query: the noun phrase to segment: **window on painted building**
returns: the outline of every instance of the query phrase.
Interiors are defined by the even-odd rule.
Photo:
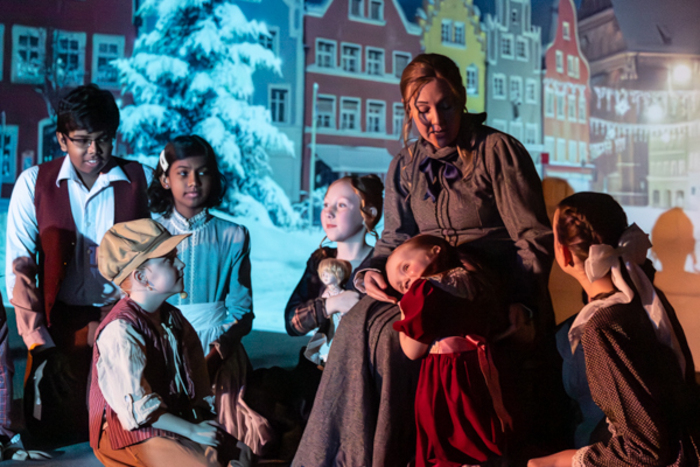
[[[581,141],[580,143],[579,141],[579,157],[581,162],[583,163],[587,163],[588,161],[588,146],[585,142]]]
[[[526,39],[522,38],[518,38],[517,40],[516,47],[516,55],[518,59],[523,60],[528,60],[528,46],[527,48],[528,43]]]
[[[557,119],[561,120],[565,120],[566,115],[565,112],[565,97],[563,94],[559,94],[561,95],[558,95],[556,101],[557,115]]]
[[[85,67],[86,33],[80,32],[72,32],[57,30],[54,35],[54,62],[56,67],[57,79],[58,83],[63,86],[72,85],[82,85],[84,81]]]
[[[411,55],[406,53],[398,52],[393,52],[393,69],[395,77],[400,78],[404,70],[411,60]]]
[[[655,207],[659,207],[660,203],[660,192],[659,190],[655,190],[653,191],[652,200],[652,205]]]
[[[288,123],[289,121],[288,113],[289,99],[289,90],[282,88],[270,88],[270,110],[273,123]]]
[[[575,77],[574,62],[574,56],[570,55],[567,55],[567,72],[568,76],[570,76]]]
[[[17,25],[13,25],[12,30],[13,44],[11,81],[18,83],[32,83],[39,84],[44,82],[44,68],[46,31],[42,28],[35,28]]]
[[[278,54],[278,48],[277,44],[278,34],[278,30],[275,28],[268,27],[268,34],[259,34],[259,44],[265,48],[271,51],[276,55]]]
[[[478,76],[478,68],[475,64],[471,64],[471,65],[467,67],[466,72],[467,90],[467,94],[473,96],[477,96],[479,83]]]
[[[555,138],[550,136],[545,136],[544,138],[544,142],[545,152],[546,152],[550,155],[550,159],[554,161],[556,157],[555,154]]]
[[[501,54],[503,57],[512,58],[513,56],[513,39],[512,35],[503,35],[500,42],[501,44]]]
[[[341,101],[340,113],[341,123],[340,127],[344,130],[359,130],[360,108],[360,103],[359,99],[343,98]]]
[[[502,132],[507,132],[507,123],[505,120],[499,119],[494,119],[493,122],[493,128],[494,128]]]
[[[363,5],[364,1],[362,0],[350,0],[350,14],[351,16],[360,17],[364,16],[363,13],[363,9],[364,11]]]
[[[545,116],[552,118],[555,116],[555,96],[551,89],[547,88],[545,90]]]
[[[342,61],[342,69],[347,72],[352,73],[358,73],[360,70],[360,47],[352,45],[342,45],[342,53],[341,57]]]
[[[369,49],[368,47],[367,52],[367,63],[366,61],[367,74],[372,75],[377,75],[379,76],[384,75],[384,51],[377,49]]]
[[[517,77],[511,76],[509,84],[510,96],[510,101],[520,101],[522,96],[522,77]]]
[[[462,45],[465,45],[465,24],[461,22],[455,22],[454,27],[454,43]]]
[[[566,161],[567,157],[566,148],[567,147],[566,143],[566,139],[562,138],[557,138],[556,159],[558,161]]]
[[[321,40],[317,40],[316,47],[316,64],[318,67],[331,68],[335,68],[336,54],[336,47],[335,43],[329,41]]]
[[[580,61],[579,57],[575,57],[574,60],[574,76],[577,78],[581,77],[580,76]]]
[[[4,128],[0,126],[0,183],[14,183],[15,181],[17,155],[18,133],[19,127],[16,125],[5,125]]]
[[[448,20],[442,20],[441,27],[441,43],[448,43],[452,42],[452,21]]]
[[[505,75],[500,74],[496,74],[494,77],[493,82],[494,94],[494,98],[499,99],[505,99],[506,95],[505,86]]]
[[[559,74],[564,72],[563,53],[562,51],[558,50],[557,49],[555,54],[556,64],[556,70]]]
[[[568,117],[569,121],[577,122],[577,102],[575,94],[571,94],[567,96],[568,104]]]
[[[525,144],[529,145],[533,145],[538,143],[538,126],[535,124],[526,124],[525,140]]]
[[[573,140],[569,140],[568,157],[568,161],[571,162],[576,162],[578,161],[577,156],[578,142]]]
[[[563,22],[563,36],[564,40],[570,40],[570,23],[568,22]]]
[[[371,0],[370,7],[370,19],[379,21],[383,20],[384,4],[382,0]]]
[[[393,110],[392,127],[393,135],[400,136],[403,128],[405,116],[405,110],[403,104],[399,103],[393,103]]]
[[[517,9],[513,8],[511,11],[511,22],[514,23],[518,23],[518,13]]]
[[[522,141],[523,137],[523,124],[520,122],[510,122],[510,132],[511,136],[512,136],[519,141]]]
[[[533,79],[528,78],[526,82],[525,89],[525,99],[527,103],[536,104],[537,102],[537,81]]]
[[[584,123],[588,122],[587,121],[587,103],[585,95],[582,91],[580,94],[579,92],[578,102],[578,106],[579,110],[578,113],[579,118],[579,122]]]
[[[335,98],[331,96],[319,96],[317,100],[317,127],[322,128],[335,128]]]
[[[367,102],[367,131],[371,133],[385,133],[385,104],[382,102]]]
[[[116,35],[93,34],[93,51],[91,80],[100,86],[106,88],[119,88],[118,71],[111,63],[114,60],[124,57],[125,37]]]

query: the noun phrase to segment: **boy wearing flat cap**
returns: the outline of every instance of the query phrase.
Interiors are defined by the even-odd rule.
[[[100,243],[98,262],[100,274],[121,287],[127,295],[116,304],[97,328],[93,356],[90,395],[90,444],[99,460],[106,466],[219,466],[216,448],[224,435],[204,399],[211,394],[203,351],[194,330],[178,309],[166,302],[167,298],[183,291],[182,274],[184,265],[177,257],[177,245],[190,234],[173,236],[158,223],[148,218],[113,225],[107,232]]]

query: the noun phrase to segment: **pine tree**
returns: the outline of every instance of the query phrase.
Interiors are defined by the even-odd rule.
[[[291,141],[271,124],[269,112],[263,107],[249,104],[249,99],[254,91],[253,72],[260,67],[270,68],[280,73],[280,60],[258,43],[259,36],[269,34],[265,25],[254,20],[249,22],[236,4],[223,0],[146,0],[139,11],[141,17],[156,16],[158,21],[153,29],[136,40],[132,57],[115,61],[123,88],[133,96],[133,103],[122,108],[121,133],[130,144],[135,158],[154,167],[158,155],[170,138],[184,134],[197,134],[208,140],[218,154],[220,166],[228,178],[230,190],[222,208],[237,214],[265,211],[276,225],[287,227],[297,225],[299,218],[282,189],[272,179],[267,153],[271,150],[293,152]]]

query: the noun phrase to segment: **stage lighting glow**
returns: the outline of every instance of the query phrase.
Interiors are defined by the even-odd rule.
[[[687,64],[679,64],[674,67],[672,72],[673,80],[675,84],[687,84],[690,80],[692,76],[692,72],[690,68]]]
[[[663,107],[656,102],[648,107],[646,113],[647,117],[650,121],[657,122],[662,121],[665,116],[665,111]]]

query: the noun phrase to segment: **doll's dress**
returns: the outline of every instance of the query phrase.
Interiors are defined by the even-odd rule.
[[[441,276],[415,281],[399,303],[405,318],[393,324],[394,329],[432,348],[422,361],[415,403],[417,434],[416,466],[445,465],[479,465],[503,454],[504,429],[493,403],[489,385],[484,377],[483,358],[489,347],[482,335],[488,335],[488,327],[485,322],[483,304],[475,300],[469,281],[469,273],[460,267]]]

